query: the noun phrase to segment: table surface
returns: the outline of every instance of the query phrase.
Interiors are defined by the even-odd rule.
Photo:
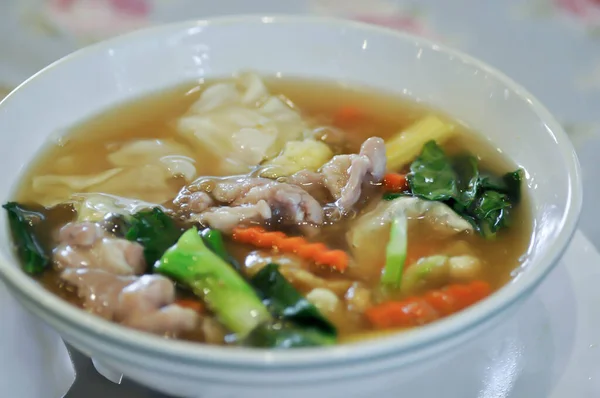
[[[10,89],[42,67],[85,44],[124,31],[144,26],[177,20],[229,14],[256,13],[272,14],[276,13],[323,14],[370,21],[432,37],[471,54],[498,68],[522,84],[545,104],[563,124],[575,144],[582,167],[585,197],[580,229],[593,245],[600,248],[600,213],[593,198],[600,196],[600,184],[596,184],[597,156],[600,151],[600,0],[505,0],[501,1],[441,0],[404,1],[400,0],[221,0],[217,1],[203,0],[96,0],[96,5],[102,4],[105,9],[99,14],[88,6],[94,0],[73,0],[68,2],[56,0],[4,0],[0,5],[0,96],[3,88]],[[100,397],[157,398],[166,396],[149,391],[126,380],[120,385],[112,384],[96,372],[90,360],[73,350],[73,359],[77,368],[77,379],[68,397]]]

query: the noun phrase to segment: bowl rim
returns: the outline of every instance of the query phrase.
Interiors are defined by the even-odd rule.
[[[326,25],[378,34],[447,54],[484,72],[504,85],[528,103],[531,110],[545,123],[547,132],[556,143],[568,170],[568,191],[566,207],[558,226],[560,230],[552,246],[530,264],[529,279],[518,278],[478,304],[462,311],[458,314],[419,328],[388,336],[335,346],[282,351],[251,348],[213,346],[190,342],[173,340],[134,330],[105,320],[75,307],[46,290],[17,267],[10,265],[14,260],[0,253],[0,277],[24,299],[65,322],[76,326],[89,337],[102,340],[110,346],[123,348],[124,352],[133,350],[144,355],[172,359],[182,363],[205,363],[211,366],[244,369],[261,367],[278,368],[326,367],[348,361],[371,360],[406,354],[446,341],[483,323],[532,293],[554,267],[572,239],[581,213],[583,195],[580,166],[573,145],[559,123],[541,103],[523,87],[495,68],[467,54],[432,40],[408,33],[366,23],[334,17],[278,14],[242,14],[228,16],[210,17],[160,25],[143,29],[109,39],[78,50],[52,63],[23,82],[0,103],[0,108],[24,87],[35,83],[39,76],[76,58],[82,58],[115,46],[134,47],[137,39],[151,39],[168,33],[201,26],[234,26],[239,23],[283,25],[291,23],[313,26]]]

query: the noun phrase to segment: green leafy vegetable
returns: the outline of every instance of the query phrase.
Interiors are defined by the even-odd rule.
[[[428,200],[442,201],[456,198],[458,193],[457,184],[457,177],[451,163],[441,148],[437,145],[435,141],[429,141],[424,145],[421,153],[410,166],[411,171],[407,177],[411,189],[413,194]]]
[[[472,204],[476,197],[479,186],[479,173],[477,160],[474,156],[466,155],[462,155],[453,159],[453,165],[457,178],[457,194],[455,199],[460,206],[467,208]]]
[[[139,242],[144,248],[144,256],[147,264],[151,266],[159,259],[168,248],[175,244],[182,234],[184,230],[176,225],[174,221],[158,207],[153,209],[142,211],[134,214],[129,222],[129,229],[125,236],[127,240]]]
[[[38,274],[44,271],[50,264],[50,253],[46,251],[36,235],[34,225],[44,220],[43,214],[33,211],[27,209],[15,202],[8,202],[2,206],[7,211],[10,226],[16,246],[18,254],[22,262],[22,266],[25,271],[30,274]]]
[[[241,267],[239,263],[227,252],[221,232],[215,229],[206,228],[200,233],[206,245],[215,253],[224,260],[233,266],[237,271],[241,271]]]
[[[408,223],[406,215],[402,212],[398,212],[391,223],[390,236],[386,249],[386,257],[381,280],[381,284],[391,287],[396,288],[400,286],[407,253],[407,233]]]
[[[293,348],[323,346],[335,344],[336,340],[335,336],[325,333],[320,330],[312,328],[301,328],[289,323],[275,322],[262,324],[257,327],[243,340],[243,344],[254,347],[284,349]]]
[[[509,219],[507,214],[511,207],[509,199],[507,195],[491,190],[487,190],[481,194],[477,201],[477,205],[472,208],[473,217],[477,222],[481,233],[487,237],[493,237],[494,235],[500,228],[509,226]]]
[[[499,177],[491,174],[481,173],[476,158],[469,155],[459,155],[452,158],[447,157],[443,150],[433,141],[429,141],[423,148],[421,155],[411,164],[411,173],[407,176],[412,194],[425,199],[443,202],[472,224],[475,229],[486,238],[493,238],[499,230],[510,225],[510,213],[521,200],[521,183],[523,179],[523,170],[519,169]],[[390,200],[395,198],[390,197],[383,199]]]
[[[522,183],[524,173],[522,169],[515,170],[517,171],[507,173],[500,177],[489,174],[482,176],[480,184],[484,190],[492,190],[507,194],[513,203],[519,203],[521,198],[521,181]]]
[[[216,314],[221,323],[242,338],[252,331],[258,325],[272,320],[271,315],[251,286],[225,261],[207,247],[194,226],[185,232],[179,239],[175,245],[168,249],[154,266],[155,271],[172,279],[189,289],[204,301],[208,307]]]
[[[337,333],[336,328],[322,315],[318,309],[298,292],[281,274],[276,264],[268,264],[257,273],[251,280],[252,285],[254,286],[262,297],[263,301],[274,315],[278,318],[292,322],[300,327],[306,327],[318,330],[324,333],[335,337]]]

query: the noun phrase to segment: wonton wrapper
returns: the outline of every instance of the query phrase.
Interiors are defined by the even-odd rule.
[[[193,180],[197,176],[191,151],[183,145],[171,140],[143,139],[129,142],[107,156],[109,162],[116,167],[97,174],[80,176],[66,175],[48,175],[33,178],[33,189],[44,198],[42,205],[50,206],[64,201],[76,194],[98,192],[156,203],[163,203],[174,198],[179,190],[168,182],[172,178],[181,176],[188,182]]]
[[[217,83],[207,88],[190,108],[187,114],[178,121],[177,127],[181,135],[200,151],[207,151],[220,161],[218,174],[225,175],[245,173],[258,164],[277,155],[288,141],[301,139],[310,136],[310,130],[300,113],[286,103],[284,99],[271,95],[259,77],[254,74],[243,74],[235,82]]]
[[[437,233],[447,236],[461,232],[474,230],[471,224],[460,216],[444,203],[424,200],[416,197],[403,197],[393,200],[380,202],[373,210],[366,213],[357,219],[347,234],[347,241],[358,264],[367,263],[382,262],[385,255],[385,247],[389,238],[389,231],[391,222],[396,214],[403,213],[409,219],[422,219],[432,225]]]

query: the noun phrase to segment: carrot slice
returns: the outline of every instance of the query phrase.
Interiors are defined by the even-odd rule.
[[[348,106],[343,106],[338,109],[334,116],[334,124],[339,125],[347,125],[355,122],[359,120],[363,117],[364,113],[362,110],[355,106],[347,105]]]
[[[258,247],[270,249],[285,253],[293,253],[305,259],[310,260],[319,265],[325,265],[342,272],[348,267],[349,259],[347,253],[341,250],[329,250],[325,244],[309,242],[302,237],[288,237],[282,232],[268,232],[261,228],[257,227],[251,227],[247,228],[235,228],[232,237],[234,241],[242,243],[251,244]]]
[[[181,307],[191,309],[198,313],[203,313],[205,308],[203,303],[199,301],[190,299],[180,299],[176,300],[175,303],[173,303]]]
[[[386,191],[391,192],[400,192],[408,189],[408,184],[407,179],[405,174],[392,173],[388,173],[384,176],[383,183],[383,187]]]
[[[475,281],[468,284],[454,284],[439,290],[430,291],[421,297],[411,297],[401,301],[389,301],[370,308],[365,313],[367,318],[376,329],[383,329],[393,327],[408,327],[422,325],[457,312],[475,303],[488,296],[491,292],[491,286],[486,281]]]

